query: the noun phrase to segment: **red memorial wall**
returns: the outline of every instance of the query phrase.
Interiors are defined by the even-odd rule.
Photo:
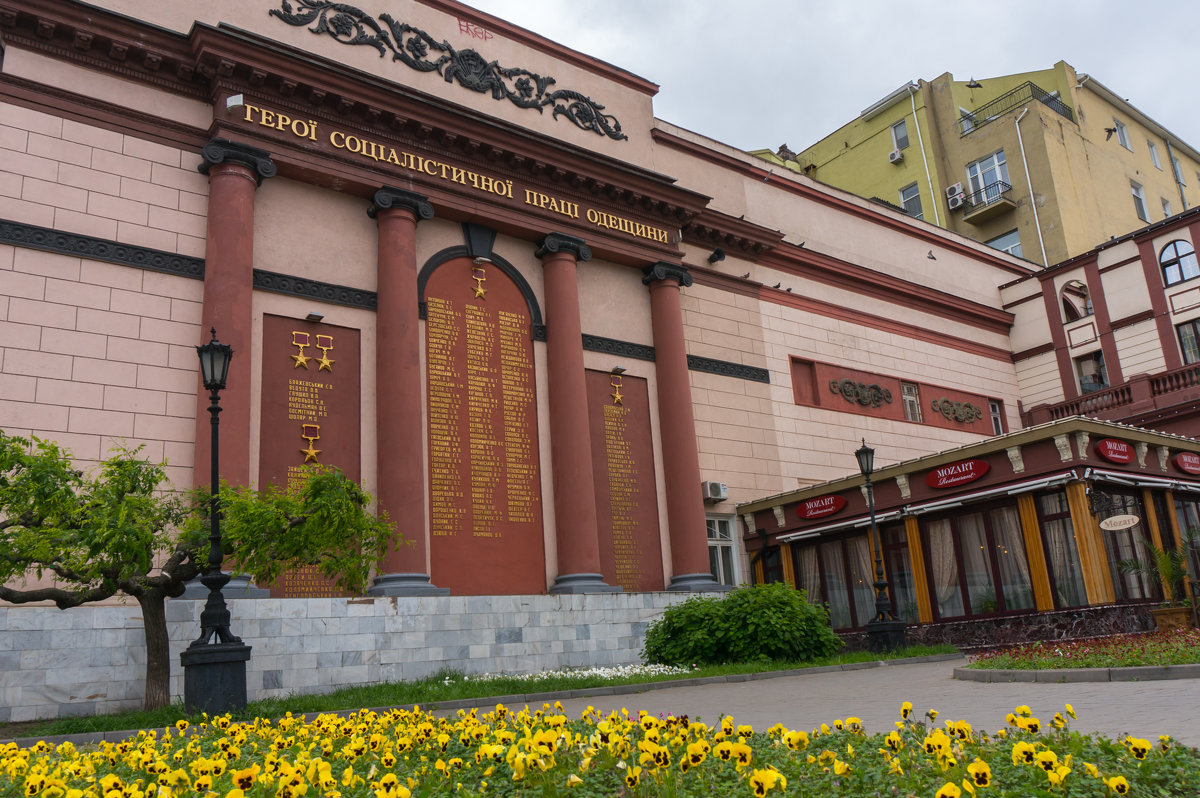
[[[531,321],[526,303],[516,283],[493,264],[476,265],[464,257],[438,266],[425,286],[431,518],[431,582],[456,594],[539,594],[546,591],[546,580],[538,456],[537,417]]]
[[[586,375],[596,500],[600,532],[600,555],[603,578],[607,584],[620,586],[627,591],[659,591],[664,589],[664,580],[650,421],[648,387],[645,379],[589,370]]]
[[[360,330],[265,314],[263,321],[261,432],[259,479],[262,485],[292,486],[301,475],[305,465],[317,464],[338,466],[351,480],[360,481],[361,418],[360,399]],[[272,597],[322,597],[347,595],[311,567],[286,572],[271,589]]]

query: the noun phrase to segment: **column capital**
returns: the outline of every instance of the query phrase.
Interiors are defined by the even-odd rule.
[[[677,280],[680,287],[690,287],[693,283],[693,279],[687,267],[663,261],[659,261],[643,269],[643,284],[649,284],[655,281],[670,279]]]
[[[211,167],[224,163],[238,163],[251,168],[259,186],[264,179],[275,176],[277,169],[275,163],[271,160],[268,151],[222,138],[214,138],[202,148],[203,161],[198,167],[198,171],[207,176]]]
[[[379,211],[395,208],[403,208],[412,211],[417,221],[431,219],[434,215],[434,209],[425,196],[403,189],[385,185],[375,192],[372,205],[368,208],[367,213],[371,218],[376,218]]]
[[[539,242],[535,255],[539,258],[544,258],[546,254],[561,252],[569,252],[575,255],[576,260],[585,262],[591,259],[592,252],[583,239],[561,233],[553,232],[543,237]]]

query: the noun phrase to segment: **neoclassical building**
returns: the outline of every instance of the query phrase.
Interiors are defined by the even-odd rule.
[[[753,579],[761,527],[776,536],[802,530],[771,522],[775,499],[855,473],[853,451],[867,438],[881,465],[909,462],[1019,433],[1031,397],[1050,404],[1059,394],[1035,386],[1057,339],[1027,343],[1018,323],[1047,274],[1026,261],[772,164],[653,116],[654,83],[451,0],[353,6],[316,0],[183,6],[135,0],[0,2],[0,429],[58,439],[86,466],[123,439],[168,462],[177,485],[202,482],[208,470],[206,398],[200,395],[194,350],[213,330],[236,351],[222,406],[221,474],[234,483],[287,484],[308,462],[335,465],[367,484],[406,540],[381,563],[371,593],[382,596],[708,590]],[[328,595],[329,586],[300,571],[267,588],[280,597]]]

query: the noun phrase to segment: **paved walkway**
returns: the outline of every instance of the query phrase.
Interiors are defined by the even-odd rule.
[[[947,661],[898,664],[860,670],[807,674],[742,682],[657,689],[638,694],[562,700],[568,716],[577,716],[590,704],[605,712],[623,707],[633,712],[643,709],[654,714],[685,714],[713,725],[724,712],[762,732],[775,723],[806,730],[850,715],[861,718],[868,733],[891,731],[903,700],[912,701],[916,716],[931,708],[939,711],[938,721],[967,719],[976,729],[992,732],[1005,726],[1004,714],[1025,703],[1045,725],[1070,702],[1079,718],[1071,723],[1073,729],[1115,737],[1127,733],[1157,742],[1158,734],[1168,734],[1184,744],[1200,748],[1200,724],[1195,721],[1200,704],[1200,679],[1060,684],[1040,683],[981,683],[952,679],[953,669],[964,664],[961,659]]]

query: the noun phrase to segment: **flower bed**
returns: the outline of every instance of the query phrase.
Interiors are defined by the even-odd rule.
[[[1195,795],[1200,792],[1200,753],[1161,736],[1156,742],[1128,737],[1118,741],[1070,731],[1071,706],[1044,723],[1020,706],[1007,716],[1008,726],[989,736],[962,720],[938,724],[933,709],[917,720],[906,702],[892,732],[868,735],[857,718],[847,717],[808,731],[775,726],[759,732],[726,716],[712,726],[684,717],[632,715],[625,710],[606,715],[590,707],[577,720],[566,717],[558,705],[514,712],[501,705],[486,714],[462,711],[446,719],[419,710],[361,711],[346,717],[324,715],[238,723],[221,716],[190,730],[186,724],[81,751],[71,744],[0,745],[0,796],[32,798],[391,798],[499,795],[651,796],[891,795],[958,798],[964,794],[995,796]]]
[[[1089,640],[1040,642],[975,654],[967,667],[992,669],[1031,670],[1074,668],[1104,668],[1172,665],[1200,663],[1200,630],[1185,629],[1168,632],[1156,632]]]

